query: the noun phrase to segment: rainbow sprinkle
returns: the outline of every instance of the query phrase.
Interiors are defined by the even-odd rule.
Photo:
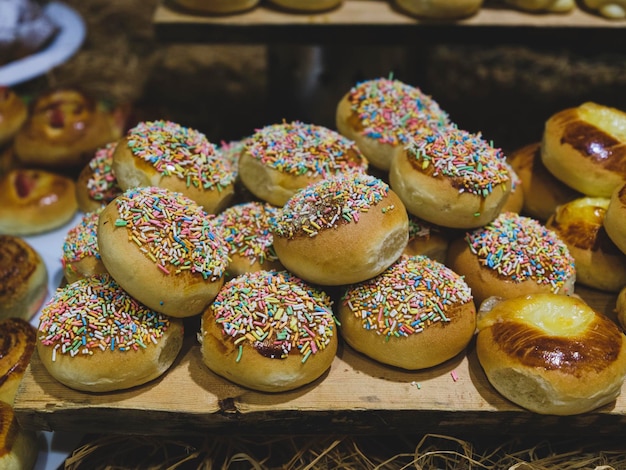
[[[552,291],[557,293],[564,283],[575,275],[575,263],[566,245],[555,232],[551,231],[534,219],[510,212],[506,212],[499,215],[495,220],[483,227],[466,234],[465,238],[469,245],[471,252],[478,257],[480,264],[493,270],[503,277],[515,282],[522,282],[528,280],[533,280],[540,284],[551,285]]]
[[[444,265],[425,256],[418,255],[413,257],[404,256],[382,273],[376,277],[350,287],[342,297],[342,302],[354,315],[360,319],[364,328],[386,337],[407,337],[421,332],[434,323],[451,321],[445,312],[457,305],[472,302],[471,290],[462,278]]]
[[[228,248],[223,239],[217,233],[217,229],[214,224],[214,216],[209,215],[198,205],[190,199],[182,195],[163,188],[151,187],[129,189],[115,200],[120,217],[114,224],[119,227],[125,227],[129,233],[129,237],[149,259],[153,261],[160,271],[166,274],[178,274],[184,271],[201,274],[205,279],[213,281],[223,277],[228,260]]]
[[[93,257],[100,259],[97,237],[97,232],[99,216],[99,212],[91,212],[83,215],[77,225],[69,229],[64,240],[63,249],[62,247],[63,255],[61,261],[64,269],[69,264],[77,262],[89,257]]]
[[[118,184],[112,168],[113,154],[117,146],[117,142],[112,142],[97,150],[88,165],[92,173],[87,182],[87,190],[90,198],[96,201],[102,202],[104,206],[110,202],[122,192]]]
[[[287,271],[259,271],[241,275],[231,280],[221,289],[211,307],[215,320],[222,328],[223,334],[232,338],[236,347],[246,342],[256,349],[260,354],[273,359],[285,358],[293,351],[297,351],[302,357],[301,362],[306,362],[310,356],[327,347],[335,334],[335,322],[332,311],[332,300],[325,292],[314,288]],[[239,348],[240,354],[237,361],[241,359],[243,348]]]
[[[147,308],[124,292],[109,275],[103,274],[74,282],[57,291],[42,309],[38,329],[39,339],[44,346],[53,347],[53,362],[58,353],[73,357],[79,355],[92,355],[97,351],[135,351],[146,348],[151,344],[156,344],[170,325],[170,320],[165,316]]]

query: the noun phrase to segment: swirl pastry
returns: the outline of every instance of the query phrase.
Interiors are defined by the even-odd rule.
[[[30,323],[25,320],[17,318],[8,318],[0,321],[0,401],[7,403],[12,405],[19,385],[22,379],[24,373],[29,363],[36,344],[36,330]]]

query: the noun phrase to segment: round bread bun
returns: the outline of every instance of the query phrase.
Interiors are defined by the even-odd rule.
[[[64,239],[62,250],[61,262],[65,279],[69,283],[98,274],[106,273],[107,272],[99,254],[97,233],[98,229],[99,212],[89,212],[82,215],[78,223],[69,229]]]
[[[621,289],[617,297],[615,310],[617,317],[618,322],[624,330],[626,327],[626,286]]]
[[[565,109],[551,116],[545,123],[541,151],[541,158],[546,168],[557,178],[572,188],[588,196],[597,197],[610,197],[615,188],[626,183],[626,113],[621,110],[592,102],[586,102],[577,107]]]
[[[450,236],[441,228],[419,219],[409,213],[409,238],[403,254],[410,256],[424,255],[434,260],[444,263],[447,256],[447,251],[450,241]]]
[[[482,6],[484,0],[395,0],[395,4],[403,11],[412,15],[423,18],[434,19],[457,19],[469,17],[477,13]]]
[[[582,5],[586,8],[592,11],[595,11],[605,18],[618,20],[626,18],[626,3],[622,0],[582,0]]]
[[[568,186],[553,176],[544,166],[541,159],[541,145],[538,141],[515,150],[508,155],[507,161],[517,174],[521,181],[521,189],[523,193],[523,203],[522,212],[526,215],[544,222],[553,214],[558,206],[584,196]]]
[[[19,424],[15,416],[12,406],[6,403],[0,402],[0,467],[4,470],[30,470],[34,468],[39,451],[39,447],[37,435],[34,431],[28,431],[23,429]]]
[[[364,281],[379,274],[400,257],[408,241],[408,215],[402,202],[384,182],[370,175],[354,175],[333,177],[311,185],[295,194],[284,206],[272,227],[274,238],[274,248],[282,265],[299,277],[311,283],[325,285],[340,285]]]
[[[161,376],[173,363],[182,347],[184,333],[183,320],[172,318],[154,311],[143,305],[127,293],[107,273],[79,280],[59,289],[42,309],[37,334],[37,351],[42,363],[51,376],[66,386],[76,390],[95,392],[105,392],[126,389],[147,383]],[[75,331],[77,322],[89,327]]]
[[[217,230],[208,214],[196,203],[179,193],[175,193],[164,188],[145,187],[127,190],[108,205],[100,214],[97,235],[99,252],[105,268],[122,288],[138,300],[155,311],[175,317],[187,317],[199,314],[216,296],[224,281],[224,275],[228,260],[228,248],[223,238],[217,235]]]
[[[258,198],[276,206],[281,206],[300,189],[328,177],[354,172],[366,173],[368,162],[354,142],[334,131],[324,127],[295,121],[295,122],[268,125],[258,130],[245,141],[245,147],[239,161],[239,176],[243,184]]]
[[[22,164],[31,167],[44,168],[73,173],[80,170],[90,159],[96,149],[121,137],[120,125],[113,113],[84,92],[76,89],[64,88],[41,93],[32,103],[28,119],[15,136],[14,147],[18,158]]]
[[[19,385],[26,369],[30,362],[31,356],[35,349],[36,337],[36,329],[26,320],[19,318],[5,318],[0,321],[0,401],[12,405]]]
[[[70,221],[74,216],[78,209],[75,191],[75,182],[68,177],[43,170],[21,169],[15,169],[0,178],[0,194],[2,194],[2,204],[0,204],[0,234],[7,234],[19,236],[32,235],[48,232],[61,227]]]
[[[504,0],[505,3],[514,7],[519,10],[537,13],[545,12],[556,13],[567,13],[576,7],[576,3],[575,0]]]
[[[113,154],[118,142],[111,142],[96,150],[95,154],[89,162],[81,171],[78,176],[76,184],[76,196],[79,209],[84,212],[94,212],[104,207],[116,197],[123,192],[119,186],[112,167],[113,161]]]
[[[260,0],[175,0],[174,4],[192,12],[204,14],[229,14],[243,12],[251,9],[255,7],[259,4]]]
[[[565,242],[554,232],[546,228],[536,220],[513,213],[503,213],[484,227],[478,228],[451,242],[446,263],[449,267],[462,276],[470,287],[477,306],[492,295],[507,298],[534,293],[548,292],[568,295],[573,293],[576,279],[575,261],[571,255]]]
[[[137,187],[148,186],[162,187],[185,195],[203,207],[207,213],[216,214],[229,205],[234,193],[234,185],[236,174],[226,160],[222,159],[215,145],[209,142],[205,135],[200,132],[173,122],[161,120],[141,122],[129,130],[127,134],[118,144],[113,155],[113,171],[121,188],[125,190]]]
[[[0,86],[0,147],[10,143],[28,117],[28,108],[26,104],[10,87],[4,86]]]
[[[558,207],[555,213],[546,223],[546,228],[555,232],[567,245],[570,253],[575,260],[576,272],[576,282],[603,291],[617,293],[626,285],[626,255],[612,241],[607,234],[603,224],[610,199],[585,197],[577,199]]]
[[[517,173],[508,162],[504,164],[507,168],[511,181],[511,189],[510,193],[501,209],[501,212],[512,212],[519,213],[522,211],[524,204],[524,193],[522,187],[522,182]]]
[[[19,318],[29,320],[35,315],[45,300],[48,293],[48,274],[46,266],[39,253],[27,242],[21,238],[9,235],[0,235],[0,319],[13,318]]]
[[[397,80],[381,78],[356,83],[341,99],[337,106],[335,120],[339,132],[356,143],[372,166],[387,173],[397,149],[407,144],[413,135],[425,127],[437,127],[450,125],[449,116],[442,110],[437,102],[418,88]]]
[[[572,415],[588,412],[613,401],[620,394],[626,371],[626,337],[615,323],[605,316],[596,312],[578,297],[543,293],[490,302],[479,313],[476,349],[479,361],[490,383],[506,398],[514,403],[535,413],[557,415]]]
[[[201,328],[201,353],[204,364],[215,373],[235,383],[251,389],[266,392],[280,392],[295,389],[318,379],[330,368],[337,352],[338,340],[331,299],[324,291],[311,286],[287,271],[257,271],[236,277],[227,282],[214,301],[203,314]]]
[[[614,190],[610,200],[605,215],[603,224],[607,234],[616,246],[624,253],[626,253],[626,184]]]
[[[511,191],[511,177],[500,149],[494,148],[478,134],[473,134],[450,125],[445,129],[423,129],[405,148],[401,149],[392,160],[389,176],[390,186],[398,195],[410,213],[426,221],[443,227],[464,229],[480,227],[492,221],[501,211]]]
[[[268,0],[268,3],[290,11],[301,12],[317,12],[329,10],[340,6],[343,2],[343,0]]]
[[[374,278],[347,288],[342,297],[338,309],[338,317],[341,335],[352,348],[381,363],[410,370],[422,369],[441,364],[464,351],[474,335],[476,326],[476,311],[470,289],[462,278],[444,265],[425,256],[403,256],[385,271]]]
[[[278,259],[273,246],[273,235],[271,229],[274,220],[278,214],[278,208],[269,204],[256,201],[252,201],[231,206],[216,216],[215,224],[229,248],[229,260],[227,270],[227,278],[234,277],[249,272],[261,270],[280,270],[284,268]]]

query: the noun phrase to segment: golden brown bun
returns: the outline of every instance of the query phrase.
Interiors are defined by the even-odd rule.
[[[94,155],[89,162],[80,172],[77,178],[76,187],[76,196],[78,204],[80,210],[86,213],[98,211],[105,206],[122,192],[118,184],[112,168],[113,160],[113,155],[117,142],[112,142],[96,150]]]
[[[174,3],[188,10],[199,13],[208,14],[225,14],[242,12],[254,8],[259,4],[260,0],[174,0]]]
[[[448,247],[450,242],[450,235],[444,232],[441,228],[426,222],[422,221],[409,213],[409,240],[402,254],[409,256],[425,255],[434,260],[444,263],[446,259]]]
[[[538,12],[565,13],[570,11],[576,7],[576,3],[575,0],[504,0],[505,3],[523,11]]]
[[[12,318],[21,318],[29,321],[37,312],[43,303],[48,292],[48,273],[45,263],[37,251],[23,239],[8,235],[0,235],[0,319]]]
[[[343,3],[343,0],[268,0],[268,2],[275,5],[288,10],[306,12],[315,12],[328,10],[337,7]]]
[[[415,142],[406,148],[400,149],[392,161],[389,176],[390,185],[404,203],[409,213],[434,224],[444,227],[465,229],[483,226],[494,219],[501,211],[511,191],[511,183],[510,176],[504,162],[500,160],[498,152],[480,138],[455,128],[447,128],[450,130],[424,133],[417,138]],[[456,164],[450,165],[444,162],[452,157],[452,151],[445,150],[460,139],[464,139],[462,147],[469,167],[474,155],[480,152],[483,162],[479,168],[475,163],[472,170],[461,170]],[[436,139],[422,149],[427,135]],[[442,169],[436,169],[434,160],[444,163]],[[451,168],[451,173],[444,169]]]
[[[15,417],[12,406],[6,403],[0,402],[0,467],[4,470],[31,470],[36,464],[39,448],[36,432],[32,431],[27,431],[21,428]]]
[[[616,307],[615,311],[617,315],[617,319],[622,328],[626,330],[626,285],[619,293],[616,302]]]
[[[152,311],[131,297],[108,275],[98,275],[69,284],[58,290],[42,310],[38,329],[37,350],[40,359],[50,375],[63,384],[73,389],[92,392],[102,392],[126,389],[146,383],[162,375],[173,363],[182,347],[184,333],[182,319],[170,318]],[[91,334],[67,331],[77,321],[82,323],[82,319],[89,321]],[[76,348],[74,338],[84,339]],[[102,326],[96,331],[91,331],[96,324]],[[102,338],[94,337],[97,332]],[[110,328],[113,323],[117,328]]]
[[[567,415],[585,413],[611,402],[620,394],[626,371],[626,338],[617,325],[605,316],[596,312],[579,298],[552,294],[537,294],[501,301],[490,301],[479,313],[476,349],[480,363],[491,384],[507,399],[531,411],[542,414]]]
[[[577,282],[586,286],[609,292],[619,292],[626,284],[626,255],[620,251],[608,236],[603,225],[607,208],[609,204],[609,198],[580,198],[558,207],[555,213],[546,223],[547,228],[556,232],[567,245],[570,253],[575,261]]]
[[[121,137],[120,127],[113,113],[106,109],[84,93],[74,89],[60,89],[41,94],[36,99],[31,106],[29,118],[14,138],[14,146],[18,158],[24,165],[68,171],[80,170],[89,160],[96,149]]]
[[[614,189],[626,182],[626,113],[618,109],[591,102],[586,102],[577,107],[563,110],[551,116],[545,123],[541,152],[542,161],[548,170],[557,178],[572,188],[588,196],[610,197]]]
[[[70,228],[65,236],[62,248],[62,253],[61,262],[65,279],[69,283],[98,274],[102,274],[107,272],[99,253],[97,235],[99,216],[97,212],[90,212],[83,215],[80,219],[77,224]]]
[[[0,321],[0,401],[7,403],[12,405],[19,385],[35,348],[36,338],[36,330],[28,321],[17,318],[7,318]]]
[[[214,372],[239,385],[264,392],[280,392],[297,388],[316,380],[330,368],[337,351],[338,337],[332,311],[332,301],[325,292],[311,286],[286,271],[257,271],[242,275],[227,282],[213,303],[203,312],[201,330],[201,351],[204,364]],[[267,336],[256,339],[260,330],[269,332]],[[287,304],[300,308],[282,308]]]
[[[607,234],[616,246],[624,253],[626,253],[626,185],[623,185],[615,190],[610,199],[609,204],[606,210],[604,221],[604,227]]]
[[[280,261],[287,269],[308,282],[324,285],[339,285],[362,281],[378,275],[394,262],[402,253],[408,241],[408,215],[402,202],[386,184],[370,175],[355,175],[349,178],[334,177],[310,186],[294,195],[283,208],[274,227],[274,247]],[[365,191],[368,196],[360,197]]]
[[[20,236],[25,235],[32,235],[47,232],[58,228],[70,221],[78,209],[75,191],[75,182],[68,177],[43,170],[19,169],[14,169],[0,179],[0,194],[2,194],[2,204],[0,204],[0,233]]]
[[[378,276],[365,282],[351,286],[344,292],[338,310],[341,335],[352,348],[382,363],[410,370],[428,368],[445,362],[464,350],[474,335],[476,326],[476,311],[469,288],[462,278],[440,263],[423,256],[403,257]],[[396,312],[398,316],[390,317],[390,312]],[[387,312],[382,317],[378,315],[379,311]],[[441,305],[442,311],[431,307]]]
[[[553,292],[567,295],[573,293],[576,276],[574,261],[565,243],[554,233],[532,219],[512,213],[505,213],[486,226],[472,231],[464,237],[452,241],[448,250],[447,265],[463,277],[471,289],[477,306],[490,296],[509,298],[534,293]]]
[[[201,207],[182,195],[162,188],[147,187],[127,191],[109,204],[100,214],[97,235],[99,252],[105,268],[124,290],[153,310],[175,317],[187,317],[199,314],[214,298],[224,282],[223,278],[227,263],[227,248],[223,239],[216,235],[216,230],[208,216]],[[146,216],[134,222],[135,209]],[[152,212],[151,203],[163,212]],[[171,252],[179,253],[180,259],[172,258]]]
[[[28,117],[28,109],[26,104],[10,87],[0,86],[0,148],[8,143],[13,139]]]
[[[588,9],[596,11],[603,17],[611,19],[622,19],[626,18],[626,2],[623,0],[582,0],[582,4]]]
[[[552,215],[558,206],[583,196],[582,194],[574,190],[556,178],[546,169],[541,160],[541,144],[536,142],[517,149],[509,154],[507,160],[520,178],[523,195],[523,206],[522,210],[524,214],[544,222]]]
[[[521,180],[517,173],[510,164],[506,163],[507,168],[511,179],[511,190],[504,204],[501,209],[501,212],[512,212],[519,213],[522,211],[524,204],[524,194]]]
[[[455,19],[468,17],[473,15],[479,11],[483,3],[483,0],[395,0],[396,5],[401,9],[406,12],[419,17],[434,19]]]

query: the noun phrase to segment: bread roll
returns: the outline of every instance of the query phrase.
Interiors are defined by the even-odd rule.
[[[582,5],[590,10],[598,13],[605,18],[618,20],[626,18],[626,2],[623,0],[582,0]]]
[[[36,337],[36,329],[26,320],[18,318],[5,318],[0,321],[0,401],[12,405],[25,371],[30,362],[31,356],[35,349]]]
[[[15,416],[12,406],[6,403],[0,402],[0,467],[4,470],[31,470],[36,464],[39,449],[36,432],[32,431],[27,431],[21,428]]]
[[[585,413],[612,402],[620,394],[626,372],[626,338],[617,325],[605,316],[596,312],[582,300],[575,297],[544,293],[491,302],[479,313],[476,349],[479,361],[490,383],[506,398],[520,406],[537,414],[570,415]]]
[[[626,184],[615,190],[610,198],[603,222],[606,233],[616,246],[624,253],[626,253]]]
[[[76,196],[79,208],[82,212],[94,212],[104,207],[116,197],[122,193],[113,170],[113,154],[118,142],[111,142],[96,150],[94,155],[89,162],[81,171],[78,176],[76,184]]]
[[[97,234],[99,218],[99,212],[90,212],[82,215],[78,223],[69,229],[63,241],[61,262],[65,279],[69,283],[98,274],[102,274],[107,272],[102,260],[99,252]]]
[[[343,2],[343,0],[268,0],[268,2],[275,5],[288,10],[298,12],[318,12],[328,10],[340,6]]]
[[[173,4],[179,5],[179,6],[196,13],[205,14],[226,14],[239,13],[254,8],[259,4],[260,0],[174,0]]]
[[[524,204],[524,194],[521,180],[517,173],[507,161],[505,165],[508,171],[511,181],[511,190],[504,204],[501,209],[501,212],[512,212],[519,213],[522,211]]]
[[[24,123],[28,116],[28,109],[26,104],[11,88],[4,86],[0,86],[0,148],[12,141],[12,140]]]
[[[615,311],[617,315],[617,319],[622,328],[626,330],[626,286],[621,289],[617,297]]]
[[[402,10],[413,15],[423,18],[430,19],[457,19],[469,17],[477,13],[482,6],[484,0],[395,0],[395,4]]]
[[[60,288],[42,310],[38,328],[37,351],[42,363],[52,377],[68,387],[78,390],[92,392],[105,392],[130,388],[144,384],[161,376],[172,364],[180,351],[183,341],[183,321],[152,311],[131,297],[107,274],[103,274],[80,280]]]
[[[450,235],[441,228],[421,220],[409,213],[409,238],[403,254],[410,256],[424,255],[434,260],[444,263],[447,256],[447,251],[450,241]]]
[[[505,3],[514,7],[520,10],[539,13],[543,12],[558,13],[566,13],[576,8],[576,4],[575,0],[504,0]]]

